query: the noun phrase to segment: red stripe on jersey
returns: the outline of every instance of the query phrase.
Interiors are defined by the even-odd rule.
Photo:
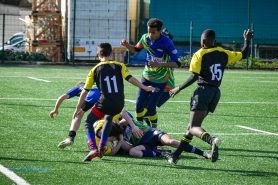
[[[142,44],[138,43],[137,43],[136,47],[140,49],[143,49],[144,47]]]
[[[165,90],[172,90],[173,88],[169,85],[168,84],[165,88]]]
[[[105,114],[101,112],[94,106],[93,105],[92,111],[91,109],[92,113],[94,113],[98,118],[102,119],[103,118]]]

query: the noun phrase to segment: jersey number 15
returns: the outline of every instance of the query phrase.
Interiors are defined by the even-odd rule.
[[[212,76],[211,80],[213,80],[217,79],[219,82],[222,78],[222,72],[221,67],[220,69],[221,64],[212,64],[214,65],[210,66],[210,69]]]

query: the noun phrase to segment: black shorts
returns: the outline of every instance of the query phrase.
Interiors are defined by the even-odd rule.
[[[156,128],[152,128],[151,130],[144,134],[139,143],[137,144],[139,145],[143,145],[146,149],[155,150],[157,149],[157,146],[163,146],[163,144],[161,142],[161,136],[165,134],[166,134],[166,133]]]
[[[86,112],[91,109],[94,105],[86,101],[84,101],[81,107],[81,109],[85,112]]]
[[[219,101],[221,94],[221,93],[218,87],[206,85],[199,85],[195,91],[191,99],[190,106],[190,110],[196,110],[212,112],[213,113]]]

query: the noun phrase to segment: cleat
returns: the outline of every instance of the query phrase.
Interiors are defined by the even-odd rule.
[[[100,150],[99,154],[100,152],[100,156],[98,157],[102,158],[104,154],[104,150]]]
[[[218,149],[218,148],[221,144],[221,140],[218,138],[214,138],[212,145],[211,157],[211,161],[214,162],[218,159],[218,154],[219,156]]]
[[[206,152],[204,152],[203,155],[203,157],[207,159],[211,159],[212,155],[210,153]]]
[[[83,161],[90,161],[94,158],[97,157],[101,158],[102,157],[100,153],[97,149],[93,149],[95,150],[91,150],[87,156],[85,157]]]
[[[58,148],[63,149],[68,146],[69,146],[73,145],[74,141],[69,138],[66,138],[66,139],[58,144]]]
[[[166,151],[162,153],[161,152],[161,156],[167,160],[171,165],[176,165],[179,159],[179,157],[177,157],[171,152],[173,151],[170,152]]]
[[[172,155],[173,154],[172,150],[161,150],[161,154],[160,157],[162,157],[166,159],[167,154],[168,155]]]

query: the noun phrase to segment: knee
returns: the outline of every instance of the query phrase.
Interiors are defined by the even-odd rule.
[[[129,155],[135,157],[140,157],[140,152],[142,151],[137,150],[139,149],[133,148],[129,150]]]

